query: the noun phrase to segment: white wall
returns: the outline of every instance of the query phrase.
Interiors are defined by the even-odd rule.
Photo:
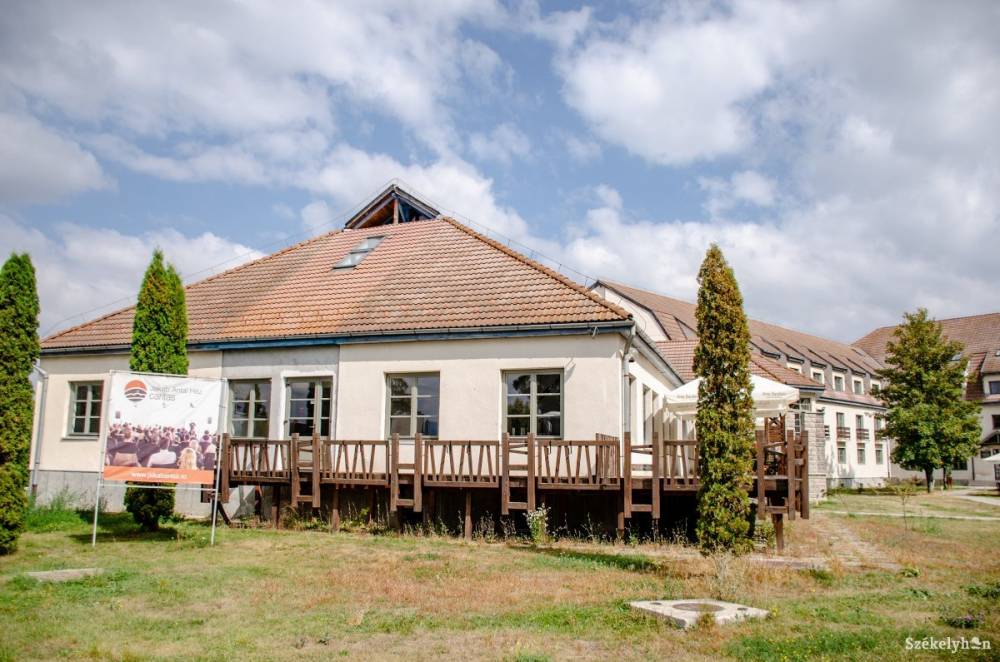
[[[654,342],[663,342],[669,340],[659,323],[647,308],[643,307],[611,290],[599,284],[593,288],[594,292],[608,301],[624,309],[631,314],[636,322],[638,329],[648,336]]]
[[[847,486],[868,485],[881,485],[890,477],[890,445],[887,441],[881,442],[875,438],[875,415],[879,411],[873,408],[819,400],[813,404],[813,410],[824,409],[824,425],[829,426],[830,435],[825,444],[828,470],[828,478],[834,485],[842,483]],[[844,413],[845,427],[850,429],[850,438],[844,442],[847,456],[846,463],[838,462],[837,413]],[[869,438],[864,441],[866,448],[866,460],[863,464],[858,462],[857,450],[859,442],[856,432],[856,415],[864,416],[864,426],[869,432]],[[883,443],[883,464],[876,463],[876,445]]]
[[[502,373],[509,370],[562,370],[564,375],[563,414],[563,437],[567,439],[592,439],[596,433],[620,435],[621,426],[620,350],[625,340],[619,334],[601,334],[594,337],[585,335],[345,345],[341,347],[339,401],[336,434],[339,439],[378,439],[386,437],[386,375],[396,373],[437,372],[440,376],[439,434],[440,439],[498,439],[502,433],[504,400]]]

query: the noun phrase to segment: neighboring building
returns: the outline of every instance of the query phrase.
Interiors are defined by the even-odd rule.
[[[979,452],[967,461],[953,468],[952,477],[957,482],[984,485],[1000,483],[1000,464],[984,463],[981,459],[1000,452],[1000,312],[981,315],[938,320],[945,336],[964,345],[964,355],[968,360],[965,399],[981,404],[982,445]],[[897,327],[889,326],[876,329],[854,343],[856,347],[881,361],[885,359],[887,345]],[[924,477],[918,472],[909,472],[894,466],[893,475]]]
[[[664,394],[682,383],[626,310],[532,260],[450,219],[432,218],[434,209],[392,186],[347,223],[346,229],[325,234],[187,287],[190,375],[229,379],[228,428],[235,437],[287,438],[294,433],[344,439],[384,439],[393,433],[412,439],[417,431],[429,439],[498,439],[504,434],[584,440],[665,425]],[[45,338],[42,345],[39,413],[32,456],[32,488],[44,498],[65,489],[91,500],[98,475],[101,433],[109,369],[127,369],[134,309],[130,307]],[[206,505],[179,493],[178,508],[187,513],[205,513]],[[119,485],[105,491],[110,509],[121,508],[122,490]]]
[[[850,345],[754,320],[749,320],[755,373],[798,387],[801,391],[800,412],[822,414],[827,483],[832,486],[881,485],[889,476],[889,442],[878,435],[885,408],[871,394],[873,385],[879,381],[875,373],[881,366],[880,362],[862,350]],[[631,312],[643,333],[652,340],[685,381],[694,377],[690,369],[690,358],[697,336],[696,331],[695,304],[607,280],[600,280],[591,288],[612,303]],[[792,424],[801,428],[805,416],[796,416]]]

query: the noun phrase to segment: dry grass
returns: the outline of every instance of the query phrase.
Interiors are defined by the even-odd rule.
[[[218,546],[207,547],[207,529],[199,523],[181,523],[153,538],[134,533],[125,518],[111,516],[96,551],[90,548],[86,522],[65,521],[55,530],[25,534],[19,553],[0,560],[0,659],[326,659],[339,656],[368,659],[584,659],[617,658],[863,659],[913,659],[903,646],[906,636],[977,636],[991,638],[1000,649],[996,603],[967,594],[964,585],[1000,580],[1000,562],[994,554],[1000,523],[941,521],[939,528],[906,530],[898,519],[837,517],[837,521],[889,559],[915,569],[917,576],[845,569],[834,562],[827,571],[794,571],[741,559],[705,558],[679,545],[617,545],[562,541],[539,547],[522,543],[465,543],[448,537],[346,534],[238,529],[220,531]],[[703,596],[733,599],[774,610],[768,621],[682,632],[627,610],[628,600]],[[789,528],[789,549],[802,556],[831,556],[814,521],[797,520]],[[107,569],[105,576],[59,585],[39,584],[20,575],[28,570],[96,566]],[[956,630],[940,622],[943,614],[991,607],[980,630]]]

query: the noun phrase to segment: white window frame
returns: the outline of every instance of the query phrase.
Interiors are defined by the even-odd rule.
[[[418,429],[417,420],[422,417],[417,414],[420,396],[418,385],[415,381],[408,396],[396,396],[392,395],[391,383],[392,379],[399,379],[427,377],[436,378],[438,383],[437,395],[438,401],[438,406],[433,418],[437,419],[438,434],[430,435],[421,433],[422,438],[437,439],[440,432],[441,419],[440,414],[441,395],[440,378],[440,372],[426,372],[406,373],[395,372],[386,374],[386,415],[385,428],[387,437],[391,437],[391,423],[393,418],[405,418],[403,415],[392,415],[392,400],[408,397],[410,401],[410,413],[405,417],[409,419],[409,434],[400,434],[400,439],[413,440]]]
[[[272,411],[271,402],[272,380],[268,378],[249,378],[229,381],[230,390],[229,399],[229,433],[234,437],[254,439],[265,439],[270,437]],[[244,437],[236,435],[234,425],[236,420],[235,411],[236,396],[235,389],[237,385],[257,385],[266,383],[268,387],[268,398],[259,400],[255,399],[256,389],[251,389],[249,400],[245,400],[248,404],[248,416],[244,419],[240,416],[240,420],[246,420],[248,436]],[[267,421],[267,431],[264,437],[256,436],[254,432],[255,422]],[[266,404],[268,416],[265,420],[254,415],[255,405],[259,403]]]
[[[562,369],[527,369],[521,370],[513,369],[503,371],[501,375],[502,391],[502,431],[507,432],[509,428],[508,423],[508,397],[515,394],[508,393],[507,386],[507,377],[511,375],[531,375],[529,399],[529,412],[527,416],[529,421],[529,432],[537,437],[547,439],[564,439],[566,427],[565,406],[565,375]],[[559,408],[560,432],[558,436],[539,435],[537,431],[538,414],[537,409],[537,377],[546,375],[559,375],[559,393],[560,403]]]
[[[104,413],[104,383],[100,380],[69,381],[70,395],[66,437],[99,437]],[[76,416],[76,406],[79,401],[77,397],[77,389],[82,386],[86,387],[88,396],[86,400],[85,412],[83,416]],[[87,423],[87,431],[81,432],[75,432],[75,421],[79,418],[85,419]],[[90,431],[90,425],[95,417],[92,412],[95,401],[97,403],[99,411],[96,417],[96,430]],[[91,395],[94,385],[100,388],[99,397],[95,400]]]

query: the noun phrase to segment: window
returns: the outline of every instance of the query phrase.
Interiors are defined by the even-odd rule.
[[[530,373],[518,372],[504,374],[505,394],[505,431],[512,436],[526,436],[529,432],[541,437],[562,437],[562,374],[558,372]]]
[[[858,441],[857,446],[857,458],[858,464],[866,464],[866,444]]]
[[[418,432],[423,436],[437,438],[439,423],[439,374],[418,375],[388,375],[388,387],[389,435],[396,434],[404,438],[414,438]]]
[[[231,382],[231,399],[230,432],[234,437],[255,438],[267,438],[269,434],[270,390],[270,381],[247,382]]]
[[[1000,415],[996,414],[992,414],[992,426],[994,430],[1000,430]]]
[[[311,436],[317,429],[321,437],[329,437],[330,431],[332,385],[330,380],[318,380],[296,379],[288,381],[286,390],[288,407],[288,419],[286,425],[286,432],[288,436],[295,434],[302,436]]]
[[[990,457],[999,451],[991,449],[986,448],[982,449],[981,448],[980,457],[983,459]]]
[[[864,390],[864,381],[856,378],[853,382],[853,390],[854,394],[859,395],[863,395],[865,391]]]
[[[844,377],[841,375],[837,375],[835,374],[833,378],[833,386],[835,391],[845,391],[845,386]]]
[[[839,464],[847,464],[847,453],[846,444],[842,443],[838,443],[837,452],[837,459]]]
[[[876,464],[880,465],[884,465],[884,448],[883,444],[877,443],[875,446],[875,458]]]
[[[953,461],[951,467],[952,470],[962,471],[967,470],[968,466],[968,459],[959,459]]]
[[[787,368],[796,372],[802,375],[802,365],[795,363],[787,363],[786,366]]]
[[[988,390],[990,395],[996,395],[1000,394],[1000,381],[994,380],[988,381]]]
[[[864,416],[862,415],[856,415],[856,421],[855,419],[856,429],[860,429],[864,428]]]
[[[98,435],[100,431],[100,425],[103,391],[103,384],[100,382],[70,383],[71,395],[69,430],[69,434],[76,435]]]
[[[374,236],[372,237],[367,237],[351,250],[347,255],[334,265],[334,269],[348,269],[352,268],[358,264],[385,238],[381,236]]]
[[[813,380],[817,381],[821,384],[825,384],[825,375],[824,371],[818,370],[812,370],[811,375]]]
[[[837,427],[840,428],[846,427],[846,415],[842,412],[838,412],[836,415]]]

